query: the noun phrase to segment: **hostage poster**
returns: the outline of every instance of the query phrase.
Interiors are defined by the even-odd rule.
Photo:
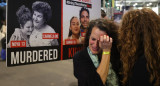
[[[86,32],[90,21],[94,19],[100,18],[101,13],[100,8],[101,10],[101,1],[99,0],[63,0],[63,59],[69,59],[73,57],[75,53],[83,48],[83,45],[85,37]]]
[[[12,66],[29,64],[45,62],[60,60],[61,56],[61,7],[61,0],[8,0],[7,19],[7,66]]]

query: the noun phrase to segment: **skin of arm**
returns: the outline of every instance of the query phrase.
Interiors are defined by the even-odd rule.
[[[21,40],[22,38],[23,37],[21,33],[21,29],[19,28],[15,28],[15,30],[13,34],[12,35],[10,40]]]
[[[11,41],[17,41],[22,39],[22,38],[21,34],[22,36],[20,28],[15,28],[15,30],[11,37],[10,38],[9,43],[7,45],[8,48],[12,47],[10,45]]]
[[[102,57],[99,67],[97,68],[97,72],[100,76],[103,83],[104,85],[106,83],[107,77],[109,70],[110,56],[110,54],[103,54],[102,52]],[[100,36],[100,41],[99,45],[103,52],[110,52],[111,51],[112,43],[112,38],[108,38],[110,37],[105,35],[104,36]]]

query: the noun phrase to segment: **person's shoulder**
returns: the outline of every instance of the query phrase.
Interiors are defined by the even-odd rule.
[[[55,31],[51,26],[47,25],[46,24],[44,31],[47,33],[57,33]]]
[[[88,52],[87,53],[87,48],[85,48],[81,50],[76,52],[74,56],[73,55],[73,59],[82,59],[86,57]]]
[[[22,34],[22,29],[18,28],[15,28],[15,30],[13,34],[12,35]]]

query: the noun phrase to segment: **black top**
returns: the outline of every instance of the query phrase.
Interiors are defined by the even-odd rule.
[[[152,86],[154,85],[150,83],[149,80],[150,76],[148,70],[147,72],[147,68],[146,64],[147,62],[144,56],[145,55],[141,56],[138,60],[137,58],[136,64],[135,62],[132,72],[132,75],[129,79],[128,85],[126,86]]]
[[[5,37],[1,39],[2,49],[6,49],[6,37]]]
[[[93,63],[88,53],[87,48],[84,49],[74,55],[73,59],[74,69],[74,75],[78,80],[78,86],[104,86],[102,81],[99,75],[96,70],[96,68]]]

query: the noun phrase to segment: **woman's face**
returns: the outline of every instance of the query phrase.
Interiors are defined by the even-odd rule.
[[[100,36],[102,35],[106,35],[106,32],[102,31],[98,28],[97,27],[93,27],[89,40],[89,49],[91,50],[92,54],[96,54],[100,53],[101,49],[100,50],[99,44]]]
[[[79,34],[80,30],[80,24],[78,18],[73,18],[70,25],[70,29],[72,32],[72,34],[77,35]]]
[[[26,34],[27,35],[31,35],[33,29],[33,25],[32,20],[30,20],[25,23],[27,24],[24,24],[23,28],[22,26],[22,32]]]
[[[39,28],[44,24],[44,21],[43,14],[37,11],[34,11],[32,18],[33,16],[33,23],[34,27]]]

